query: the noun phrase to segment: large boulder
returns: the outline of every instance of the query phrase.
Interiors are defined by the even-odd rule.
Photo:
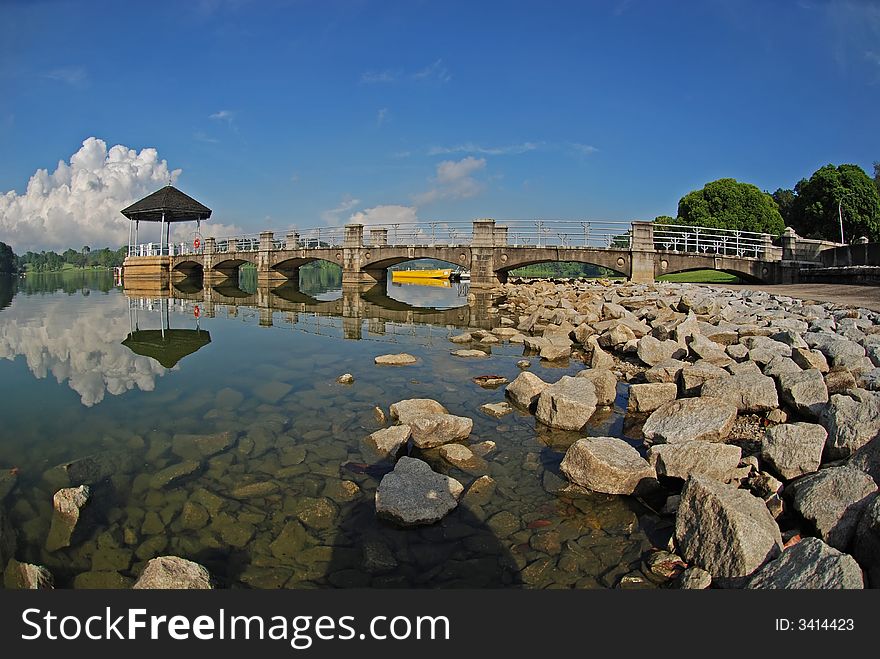
[[[880,497],[874,496],[865,509],[856,530],[853,554],[864,569],[866,573],[869,584],[872,588],[880,588]]]
[[[730,377],[730,373],[719,366],[703,360],[691,364],[687,364],[682,368],[680,376],[681,389],[684,396],[699,396],[703,385],[709,380]]]
[[[773,559],[781,552],[783,544],[779,528],[763,501],[744,490],[738,489],[704,476],[692,475],[685,483],[676,517],[675,542],[681,556],[690,564],[703,568],[724,585],[738,585],[753,574],[766,562]]]
[[[71,545],[72,537],[79,521],[82,509],[88,501],[90,496],[90,488],[84,485],[74,488],[64,488],[55,493],[53,497],[53,513],[50,530],[46,542],[46,550],[52,552]]]
[[[866,473],[872,477],[874,481],[880,485],[880,433],[876,437],[867,443],[853,454],[845,463]]]
[[[747,413],[756,413],[769,411],[778,407],[778,400],[776,386],[773,378],[762,375],[746,375],[734,375],[728,378],[720,378],[707,381],[701,389],[701,396],[724,400],[735,405],[740,412]]]
[[[175,556],[160,556],[149,560],[141,575],[132,587],[134,589],[212,589],[211,578],[207,569],[197,563]]]
[[[733,361],[731,357],[725,352],[725,347],[707,338],[701,334],[695,334],[691,340],[688,346],[691,353],[699,359],[721,366],[725,366]]]
[[[649,413],[676,399],[678,392],[678,386],[673,383],[647,383],[630,385],[627,409],[629,412],[642,413]]]
[[[443,518],[456,507],[464,489],[460,482],[452,478],[434,472],[427,463],[414,458],[402,457],[396,465],[394,470],[383,477],[376,492],[375,501],[377,514],[402,526],[412,526],[433,523]]]
[[[729,434],[737,417],[737,409],[735,405],[723,400],[705,397],[676,400],[663,406],[650,414],[643,427],[643,436],[653,443],[677,443],[694,440],[717,442],[723,442]]]
[[[435,414],[420,417],[410,421],[413,445],[422,449],[437,447],[449,443],[467,439],[473,429],[473,419],[449,414]]]
[[[537,400],[540,394],[550,385],[534,374],[528,371],[524,371],[517,376],[505,389],[505,394],[513,403],[522,408],[529,409]]]
[[[877,491],[877,485],[869,475],[857,469],[846,465],[824,469],[802,478],[791,485],[793,506],[804,518],[813,524],[820,537],[831,546],[842,551],[848,551],[856,526],[863,511],[870,501],[870,496]]]
[[[381,429],[369,435],[364,441],[374,452],[381,456],[392,456],[396,455],[400,448],[406,444],[411,435],[411,429],[409,425],[404,424]]]
[[[781,397],[783,402],[801,414],[813,418],[817,418],[824,408],[828,400],[828,391],[822,373],[818,369],[798,370],[794,372],[782,373],[778,378]]]
[[[832,332],[809,332],[804,335],[805,342],[812,348],[818,349],[825,355],[832,366],[845,366],[858,361],[866,355],[865,348],[857,343]]]
[[[810,537],[802,540],[793,546],[786,549],[781,556],[765,565],[752,577],[747,586],[750,589],[862,589],[864,585],[862,572],[857,562],[849,555],[836,550],[819,539]]]
[[[655,468],[657,475],[685,480],[692,475],[706,476],[726,483],[735,475],[741,459],[741,448],[737,446],[703,441],[687,441],[674,444],[659,444],[651,447],[647,455],[649,463]]]
[[[408,424],[414,419],[429,415],[438,414],[444,414],[449,413],[447,409],[437,401],[430,399],[405,399],[392,404],[390,407],[390,412],[392,420],[396,420],[403,424]]]
[[[826,444],[827,458],[831,460],[846,458],[876,436],[880,430],[880,396],[872,392],[861,389],[853,389],[846,395],[838,394],[832,395],[829,402],[820,415],[819,422],[828,430],[828,440]]]
[[[648,383],[674,383],[678,381],[682,369],[688,366],[688,362],[681,361],[676,359],[666,359],[646,371],[645,376]]]
[[[799,422],[779,425],[767,429],[761,445],[761,456],[782,479],[789,480],[804,475],[816,472],[819,468],[827,436],[827,432],[823,426],[816,424]]]
[[[583,378],[563,376],[559,381],[545,388],[538,397],[538,402],[536,412],[536,418],[543,423],[553,428],[568,430],[579,430],[584,426],[595,411],[598,403],[593,383]]]
[[[829,366],[823,352],[807,348],[795,347],[792,351],[791,359],[802,369],[818,369],[822,374],[829,372]]]
[[[638,339],[636,353],[639,359],[650,368],[666,360],[681,356],[685,356],[687,352],[680,343],[672,340],[668,340],[662,341],[649,334]]]
[[[617,379],[611,371],[606,369],[586,369],[577,373],[575,377],[584,378],[593,383],[597,399],[598,406],[612,406],[616,400],[617,390]]]
[[[591,490],[607,494],[632,494],[642,481],[652,481],[655,477],[654,469],[640,456],[637,450],[623,440],[609,437],[591,437],[580,439],[569,447],[560,466],[561,471],[571,482]]]

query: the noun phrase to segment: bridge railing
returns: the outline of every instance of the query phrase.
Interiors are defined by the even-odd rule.
[[[363,232],[364,238],[364,244],[373,246],[384,245],[397,246],[401,245],[416,246],[461,245],[468,244],[472,241],[473,229],[471,222],[452,221],[448,222],[436,221],[413,223],[395,223],[364,226]]]
[[[771,234],[714,228],[677,225],[655,224],[653,228],[654,248],[659,250],[720,255],[724,256],[758,258],[762,257],[768,249],[772,248],[772,238]]]
[[[594,248],[610,248],[629,249],[632,241],[632,223],[625,221],[611,221],[593,220],[589,221],[541,219],[537,220],[497,219],[495,223],[496,231],[502,230],[501,236],[507,246],[526,247]]]

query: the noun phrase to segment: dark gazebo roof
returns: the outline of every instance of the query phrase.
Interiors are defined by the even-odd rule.
[[[131,220],[160,222],[164,214],[165,222],[173,222],[205,220],[211,216],[212,211],[204,205],[170,185],[167,186],[147,196],[122,210],[121,213]]]

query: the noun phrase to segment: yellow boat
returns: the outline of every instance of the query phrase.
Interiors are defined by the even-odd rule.
[[[392,284],[396,286],[424,286],[450,288],[452,283],[449,279],[439,279],[411,277],[398,277],[396,278],[392,278]]]
[[[392,279],[449,279],[453,269],[434,269],[432,270],[410,270],[392,271]]]

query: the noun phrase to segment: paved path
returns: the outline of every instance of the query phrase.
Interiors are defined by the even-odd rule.
[[[782,284],[778,285],[758,284],[726,284],[713,286],[720,288],[739,290],[749,289],[766,291],[770,293],[784,295],[802,299],[823,302],[832,302],[843,305],[867,308],[876,311],[880,311],[880,287],[863,285],[825,284]]]

